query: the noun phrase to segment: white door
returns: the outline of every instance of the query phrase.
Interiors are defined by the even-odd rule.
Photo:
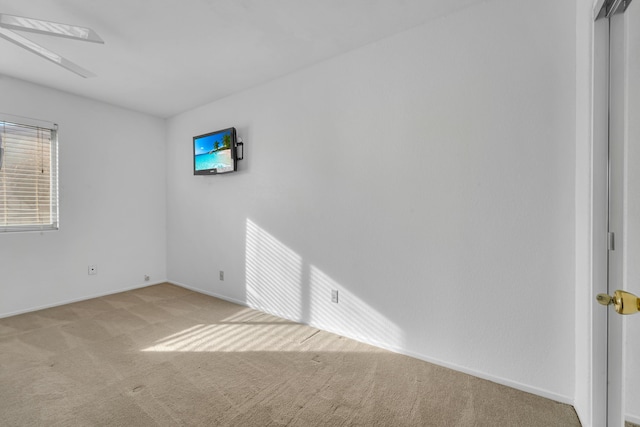
[[[599,302],[612,304],[616,310],[610,308],[608,314],[608,358],[607,417],[609,426],[622,427],[626,421],[640,424],[640,316],[631,317],[627,314],[636,314],[640,309],[640,301],[636,296],[619,291],[626,291],[640,295],[640,1],[616,0],[605,3],[609,10],[609,54],[610,58],[609,79],[609,215],[608,292],[613,298],[601,296]]]
[[[621,19],[623,51],[622,56],[624,75],[624,104],[623,135],[626,153],[625,160],[624,205],[623,209],[627,242],[625,246],[624,274],[622,288],[640,296],[640,0],[628,5]],[[623,407],[626,420],[640,425],[640,314],[633,316],[616,316],[623,319],[623,370]]]

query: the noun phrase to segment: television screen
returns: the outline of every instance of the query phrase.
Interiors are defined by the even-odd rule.
[[[236,150],[237,140],[235,128],[229,128],[193,137],[194,163],[194,175],[206,175],[232,172],[237,170],[237,163]]]

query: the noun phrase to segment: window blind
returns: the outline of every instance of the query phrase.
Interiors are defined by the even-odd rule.
[[[0,121],[0,232],[54,230],[58,229],[57,134],[57,126],[44,127],[10,121]]]

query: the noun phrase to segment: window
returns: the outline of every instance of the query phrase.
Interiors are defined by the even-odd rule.
[[[58,229],[58,213],[57,126],[51,123],[46,123],[29,119],[0,115],[0,232],[54,230]]]

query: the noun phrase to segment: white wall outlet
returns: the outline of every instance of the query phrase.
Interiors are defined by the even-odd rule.
[[[95,265],[89,265],[88,268],[88,275],[97,275],[97,266]]]
[[[338,290],[331,290],[331,302],[334,303],[338,303]]]
[[[224,281],[224,272],[225,271],[221,270],[219,272],[219,279],[220,281]]]
[[[144,281],[146,282],[150,280],[150,276],[148,275],[144,275]]]

